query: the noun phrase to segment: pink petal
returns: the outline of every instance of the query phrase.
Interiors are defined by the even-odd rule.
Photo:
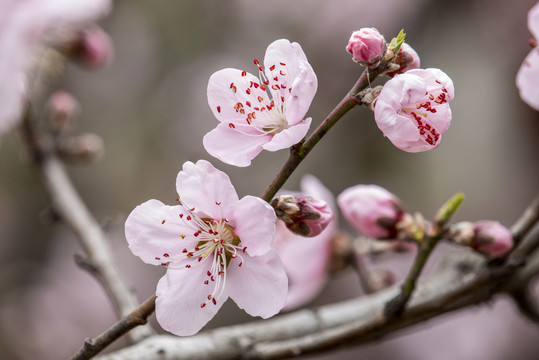
[[[208,261],[190,269],[169,269],[166,274],[162,277],[158,283],[156,293],[157,297],[156,302],[156,318],[162,328],[174,334],[181,336],[188,336],[196,333],[211,320],[227,299],[228,297],[226,287],[221,297],[217,300],[215,305],[207,299],[213,290],[212,284],[211,280],[208,286],[203,283],[209,278],[206,273],[212,263]],[[203,303],[207,305],[201,307]]]
[[[312,175],[308,174],[301,177],[300,187],[303,194],[309,195],[320,199],[326,202],[331,208],[335,217],[337,214],[337,207],[335,201],[335,197],[330,190],[325,187],[319,179]],[[335,221],[337,219],[334,217]]]
[[[271,140],[263,145],[263,149],[270,151],[275,151],[283,149],[288,148],[300,142],[304,138],[308,131],[312,120],[311,118],[307,118],[302,122],[287,129],[281,131],[273,136]]]
[[[189,208],[194,208],[194,212],[201,217],[206,216],[217,220],[226,217],[227,210],[238,201],[238,196],[227,174],[217,169],[210,163],[204,160],[199,160],[196,164],[189,162],[184,163],[182,171],[179,172],[176,181],[176,187],[181,201],[183,205]]]
[[[517,73],[516,80],[516,84],[519,90],[522,100],[534,109],[539,111],[539,85],[538,87],[539,79],[539,49],[535,48],[528,54]],[[535,6],[534,8],[539,8],[539,6]]]
[[[537,3],[528,13],[528,27],[530,31],[533,35],[535,39],[539,39],[539,3]]]
[[[269,45],[267,49],[264,61],[265,71],[268,79],[273,79],[274,76],[278,76],[279,82],[286,87],[281,89],[278,94],[287,98],[286,102],[287,110],[287,120],[290,125],[294,125],[301,121],[307,112],[317,90],[317,78],[302,49],[298,43],[291,43],[285,39],[280,39]],[[275,64],[279,72],[274,72],[270,70]],[[285,75],[281,75],[280,70],[282,69]],[[289,87],[293,87],[290,94]]]
[[[130,250],[148,264],[157,265],[168,262],[174,256],[179,255],[184,248],[196,245],[196,242],[189,241],[180,239],[179,234],[192,232],[191,228],[178,221],[179,213],[183,210],[181,206],[168,206],[157,200],[149,200],[135,208],[130,214],[125,224],[125,233]],[[170,256],[164,256],[165,253]]]
[[[246,251],[249,256],[257,256],[265,254],[271,250],[271,245],[275,235],[276,217],[274,209],[266,202],[259,198],[252,196],[245,196],[232,208],[232,212],[230,216],[230,223],[234,228],[234,232],[241,240],[242,246],[247,247]]]
[[[261,97],[263,102],[267,104],[271,102],[265,90],[260,87],[251,86],[251,84],[259,83],[258,77],[240,70],[231,68],[227,68],[216,72],[209,79],[207,90],[207,96],[209,105],[213,113],[218,120],[228,126],[231,123],[236,124],[239,130],[252,134],[259,133],[249,127],[246,120],[247,114],[251,111],[246,103],[250,103],[252,107],[262,103],[258,98]],[[234,108],[238,103],[242,103],[243,114],[240,108]]]
[[[273,316],[283,308],[286,300],[288,284],[288,280],[279,256],[275,250],[272,250],[265,255],[252,257],[248,256],[244,256],[242,267],[236,266],[234,262],[229,266],[227,282],[230,297],[235,301],[237,305],[251,315],[266,318]]]
[[[240,167],[245,167],[250,165],[252,160],[262,151],[263,145],[271,139],[271,135],[247,135],[230,128],[227,124],[221,123],[216,128],[205,135],[203,139],[203,144],[207,152],[211,155],[228,164]]]

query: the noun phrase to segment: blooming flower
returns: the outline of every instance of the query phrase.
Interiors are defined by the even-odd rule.
[[[471,245],[474,249],[493,258],[499,257],[507,253],[513,246],[513,237],[511,231],[496,221],[483,220],[474,223],[473,228],[474,234]]]
[[[516,80],[516,84],[519,89],[522,100],[535,109],[539,111],[539,88],[537,85],[539,81],[539,49],[537,46],[537,39],[539,39],[539,2],[528,12],[528,28],[533,35],[535,40],[531,42],[534,47],[525,59],[517,73]]]
[[[289,286],[285,309],[290,310],[303,305],[312,300],[322,289],[328,279],[328,264],[331,254],[331,241],[336,231],[336,220],[331,220],[324,230],[319,235],[308,238],[292,233],[281,220],[277,222],[277,233],[275,241],[275,248],[279,252],[289,280]],[[321,199],[329,205],[334,213],[336,213],[334,197],[329,190],[322,185],[320,181],[313,176],[307,175],[302,178],[301,183],[302,193]]]
[[[276,251],[271,247],[275,234],[276,217],[273,208],[260,198],[249,196],[240,199],[226,174],[216,169],[207,161],[201,160],[196,163],[186,162],[177,177],[176,183],[180,205],[168,206],[156,200],[150,200],[136,207],[129,216],[125,224],[126,237],[131,251],[146,263],[165,266],[168,270],[157,285],[156,318],[163,328],[177,335],[191,335],[199,331],[216,313],[229,296],[250,315],[267,318],[276,314],[285,305],[287,290],[287,278],[282,264]]]
[[[374,110],[375,120],[379,128],[397,148],[410,152],[419,152],[434,149],[440,144],[442,134],[446,132],[451,122],[451,111],[448,102],[454,98],[454,88],[452,80],[440,69],[417,69],[408,71],[393,78],[386,82],[376,101]]]
[[[403,217],[406,213],[398,198],[387,190],[377,185],[356,185],[345,190],[338,196],[337,201],[343,215],[358,231],[369,237],[382,239],[387,238],[391,239],[396,237],[397,232],[396,225]]]
[[[54,0],[29,0],[25,1],[13,0],[0,0],[0,78],[2,82],[0,89],[0,135],[11,128],[22,112],[23,101],[25,92],[25,73],[35,51],[40,45],[52,45],[58,36],[62,36],[61,30],[77,26],[93,21],[107,13],[110,7],[110,0],[84,0],[76,1]]]
[[[376,28],[363,28],[353,32],[347,45],[346,50],[353,55],[353,60],[364,66],[371,65],[378,63],[383,57],[387,47],[386,42],[384,38]]]
[[[213,156],[228,164],[244,167],[250,165],[251,161],[263,150],[274,151],[287,148],[297,143],[307,134],[312,118],[303,119],[317,90],[317,78],[299,44],[282,39],[272,43],[267,48],[263,66],[255,59],[259,72],[258,77],[245,71],[230,68],[221,70],[213,74],[209,80],[207,92],[209,106],[220,123],[216,128],[205,135],[203,142],[205,149]]]

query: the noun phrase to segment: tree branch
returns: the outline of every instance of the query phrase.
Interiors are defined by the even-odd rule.
[[[87,208],[74,187],[64,167],[55,154],[51,139],[44,134],[36,132],[30,109],[28,107],[22,125],[23,139],[36,166],[45,189],[51,200],[54,210],[61,218],[75,233],[88,257],[86,261],[92,267],[94,275],[104,288],[114,307],[119,317],[126,316],[139,305],[133,290],[120,272],[114,260],[112,251],[102,230]],[[130,341],[135,342],[153,333],[149,327],[141,327],[129,334]]]

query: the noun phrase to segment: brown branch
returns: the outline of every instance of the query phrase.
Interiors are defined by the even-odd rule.
[[[97,354],[112,342],[132,329],[140,325],[146,324],[148,317],[154,312],[156,295],[153,295],[127,316],[119,321],[110,328],[95,338],[86,340],[83,345],[71,359],[72,360],[84,360],[89,359]]]
[[[93,269],[92,273],[102,285],[112,302],[117,314],[120,318],[129,315],[139,304],[132,288],[127,283],[116,264],[106,236],[100,226],[89,211],[73,185],[63,165],[55,154],[51,139],[47,135],[36,130],[29,107],[22,123],[22,132],[24,141],[38,171],[46,192],[50,198],[55,212],[75,233],[88,258],[84,261]],[[141,327],[130,333],[129,337],[131,341],[135,342],[153,333],[149,327]]]

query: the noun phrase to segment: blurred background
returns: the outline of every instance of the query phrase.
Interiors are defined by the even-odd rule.
[[[276,39],[285,38],[300,43],[318,77],[319,88],[309,112],[316,127],[353,85],[362,70],[344,49],[351,32],[362,27],[375,27],[389,40],[404,28],[407,42],[420,54],[422,68],[438,67],[448,74],[455,84],[456,95],[451,104],[454,119],[439,148],[426,153],[412,154],[397,150],[376,127],[371,110],[357,109],[346,115],[305,160],[284,187],[296,191],[302,174],[313,173],[336,195],[351,185],[376,183],[396,194],[410,211],[419,211],[429,218],[442,203],[458,190],[466,193],[466,200],[454,220],[494,219],[510,227],[537,192],[539,183],[539,114],[520,100],[515,84],[515,74],[529,50],[526,14],[536,1],[470,0],[437,1],[415,0],[254,1],[250,0],[148,1],[116,1],[113,13],[101,23],[114,41],[115,60],[108,68],[91,73],[71,65],[60,87],[73,93],[80,101],[83,112],[72,134],[94,132],[103,138],[106,148],[104,156],[94,164],[69,167],[77,188],[108,233],[121,269],[135,286],[141,301],[153,294],[163,269],[145,265],[128,251],[123,231],[124,220],[134,207],[152,197],[171,204],[176,197],[175,178],[184,161],[210,160],[216,167],[228,173],[240,196],[261,194],[287,157],[287,151],[261,153],[248,168],[233,168],[206,154],[201,138],[218,124],[207,104],[206,85],[211,73],[230,66],[256,73],[253,58],[263,59],[266,47]],[[71,356],[87,337],[94,337],[115,322],[112,309],[98,284],[74,263],[73,254],[82,252],[73,233],[62,224],[50,221],[48,201],[16,131],[4,136],[0,145],[0,359],[59,359]],[[501,297],[488,304],[448,314],[396,334],[371,345],[307,358],[348,359],[537,359],[539,329],[520,316],[511,301]],[[356,276],[350,272],[337,273],[313,306],[361,295]],[[252,320],[230,301],[208,327]],[[380,259],[374,266],[392,267],[401,272],[411,263],[410,254]],[[438,253],[452,250],[446,245]]]

